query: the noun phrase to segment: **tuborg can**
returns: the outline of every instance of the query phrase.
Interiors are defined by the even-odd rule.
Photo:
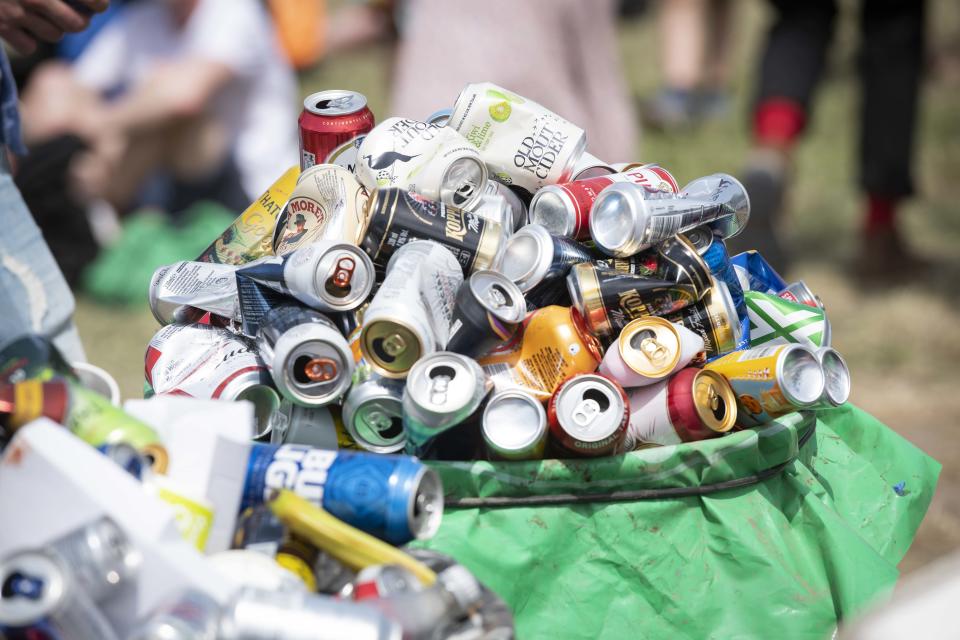
[[[304,99],[303,110],[298,120],[301,171],[318,164],[335,164],[354,172],[357,160],[357,151],[366,135],[374,126],[374,115],[367,106],[366,97],[357,92],[341,90],[326,90],[309,95]]]
[[[565,452],[578,456],[593,457],[617,455],[626,451],[627,428],[630,413],[628,399],[622,387],[615,382],[601,375],[584,373],[573,376],[562,384],[551,399],[547,412],[551,434],[556,442]]]

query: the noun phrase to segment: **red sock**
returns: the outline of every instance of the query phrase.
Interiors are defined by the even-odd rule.
[[[870,194],[867,199],[867,208],[865,218],[865,231],[868,233],[873,233],[894,227],[895,220],[897,199],[893,197],[887,197]]]
[[[806,120],[806,114],[800,104],[785,98],[769,98],[760,103],[755,110],[753,116],[753,132],[756,142],[762,145],[781,147],[788,147],[793,145],[804,128]]]

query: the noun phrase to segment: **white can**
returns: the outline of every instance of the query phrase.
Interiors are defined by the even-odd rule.
[[[702,337],[684,326],[670,322],[660,317],[650,316],[635,319],[625,326],[616,342],[608,349],[599,368],[599,372],[617,381],[625,388],[644,386],[663,380],[687,365],[704,350],[704,341]]]

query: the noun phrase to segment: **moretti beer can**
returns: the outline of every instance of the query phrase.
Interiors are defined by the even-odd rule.
[[[361,245],[378,266],[384,266],[394,252],[408,242],[415,240],[432,240],[446,247],[456,258],[465,274],[478,270],[491,268],[498,262],[503,251],[506,237],[500,225],[465,210],[418,198],[402,189],[378,189],[370,199],[369,226]]]
[[[675,195],[679,190],[676,180],[667,170],[655,165],[644,165],[625,172],[575,180],[567,183],[546,186],[535,193],[531,201],[529,211],[530,222],[543,225],[552,234],[583,240],[590,238],[589,221],[590,210],[601,191],[611,185],[619,182],[635,184],[642,187],[644,198],[653,199]]]
[[[488,455],[492,460],[536,460],[544,457],[548,433],[548,426],[546,413],[540,400],[528,392],[517,389],[494,393],[488,401],[482,416],[482,434]]]
[[[731,430],[737,421],[737,405],[734,393],[726,379],[715,371],[692,368],[681,369],[670,379],[652,385],[631,390],[629,397],[631,409],[629,439],[632,448],[648,443],[662,445],[670,445],[716,437]]]
[[[499,391],[520,387],[530,392],[542,401],[548,400],[565,379],[577,373],[593,373],[602,359],[602,350],[599,342],[587,329],[578,311],[572,307],[548,306],[529,314],[514,339],[502,347],[492,351],[478,361]]]
[[[416,538],[429,538],[438,530],[443,509],[443,492],[437,473],[415,459],[404,456],[388,456],[358,452],[332,451],[296,445],[278,446],[252,443],[240,511],[265,503],[273,490],[289,489],[347,523],[394,544],[404,544]]]
[[[738,424],[745,427],[755,426],[769,422],[775,418],[797,410],[814,407],[824,393],[825,381],[824,372],[814,351],[804,345],[790,344],[756,348],[732,353],[706,365],[706,369],[721,374],[728,380],[734,391],[738,402]]]
[[[367,193],[349,170],[336,165],[323,164],[314,166],[302,173],[285,207],[277,218],[272,241],[273,253],[279,257],[321,239],[327,239],[359,244],[366,225]]]
[[[369,190],[397,187],[431,200],[464,209],[472,208],[485,189],[487,181],[487,169],[475,147],[471,145],[455,130],[405,118],[392,117],[382,122],[369,133],[360,148],[356,174],[359,181]]]
[[[312,94],[305,98],[303,110],[299,118],[299,137],[302,171],[319,164],[335,164],[353,172],[356,166],[357,152],[365,136],[374,126],[374,115],[367,106],[366,97],[356,92],[341,90],[327,90]]]
[[[711,288],[703,299],[676,312],[662,316],[666,319],[682,325],[703,337],[707,359],[727,354],[736,349],[741,337],[741,327],[732,298],[725,283],[714,279]]]
[[[583,130],[531,100],[523,98],[491,83],[469,84],[462,90],[454,106],[448,125],[464,136],[477,149],[494,177],[505,184],[518,186],[532,193],[544,186],[568,180],[585,149],[586,137]]]
[[[481,367],[472,358],[449,352],[438,352],[422,358],[412,368],[406,382],[403,399],[403,424],[407,437],[406,452],[425,459],[472,460],[477,454],[481,435],[480,408],[492,386]]]
[[[377,453],[394,453],[403,449],[406,441],[402,420],[402,402],[404,385],[402,381],[385,378],[377,374],[364,362],[357,367],[354,377],[354,383],[344,402],[342,414],[344,426],[350,435],[361,448]]]
[[[547,306],[564,300],[564,280],[574,265],[591,260],[594,256],[583,246],[569,239],[551,235],[544,226],[537,224],[530,224],[517,231],[506,243],[506,247],[498,270],[515,283],[525,295],[528,303],[535,307]]]
[[[615,382],[601,375],[593,374],[580,374],[574,376],[562,384],[550,401],[547,412],[551,433],[554,439],[565,451],[577,456],[594,457],[616,455],[626,451],[626,438],[630,412],[628,399],[622,387]]]
[[[445,350],[472,357],[482,356],[497,346],[510,340],[516,332],[526,313],[524,298],[517,285],[497,271],[478,271],[465,280],[458,291],[448,340]]]
[[[161,329],[149,343],[145,358],[145,379],[156,394],[184,395],[207,399],[248,400],[254,404],[258,432],[251,436],[260,436],[268,431],[270,418],[279,406],[280,400],[272,386],[268,369],[251,342],[223,329],[207,325],[192,324],[188,325],[170,325]]]
[[[749,215],[749,202],[744,188],[731,176],[716,174],[721,177],[715,193],[696,198],[686,197],[648,199],[646,188],[630,183],[616,183],[606,188],[597,196],[590,213],[590,228],[591,236],[599,248],[607,254],[619,257],[633,255],[646,248],[659,243],[677,234],[720,219],[735,217],[746,219]]]
[[[833,347],[821,347],[815,352],[823,370],[825,382],[823,394],[817,407],[824,407],[839,406],[845,403],[849,398],[851,386],[851,376],[845,360]]]
[[[351,384],[354,362],[349,346],[344,338],[330,321],[318,312],[293,304],[284,304],[276,307],[267,312],[261,320],[256,342],[261,356],[267,364],[276,387],[285,398],[301,406],[321,406],[337,401],[347,390]]]
[[[658,317],[646,317],[633,320],[624,327],[615,343],[608,349],[599,368],[599,372],[616,381],[626,388],[649,385],[666,378],[687,365],[704,350],[703,338],[681,325],[675,324]]]
[[[376,372],[390,378],[403,378],[418,359],[444,347],[448,339],[457,292],[464,280],[459,265],[451,252],[437,242],[417,241],[403,246],[389,262],[385,280],[364,313],[364,320],[359,343],[362,356]]]
[[[278,292],[291,296],[315,309],[327,312],[342,312],[355,309],[364,303],[372,291],[375,279],[374,266],[369,256],[353,244],[328,240],[320,240],[281,257],[268,258],[240,269],[238,273]]]

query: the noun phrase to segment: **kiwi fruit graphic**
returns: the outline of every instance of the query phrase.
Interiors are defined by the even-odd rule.
[[[509,118],[512,110],[508,102],[504,101],[493,105],[489,107],[490,116],[497,122],[504,122]]]

